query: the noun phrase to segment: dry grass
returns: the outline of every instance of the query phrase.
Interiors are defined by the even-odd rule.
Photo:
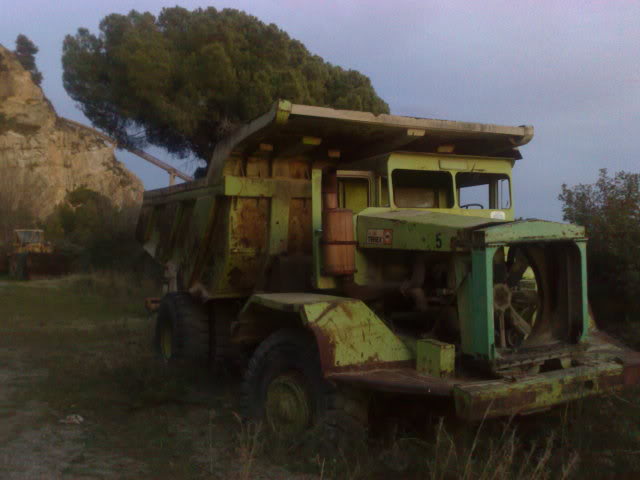
[[[498,440],[490,439],[487,446],[479,449],[479,442],[482,442],[482,426],[479,427],[470,449],[461,449],[446,431],[441,420],[438,425],[433,453],[433,460],[427,462],[428,478],[432,480],[438,480],[454,476],[462,480],[498,480],[515,478],[525,480],[567,479],[577,465],[578,455],[574,454],[569,461],[561,466],[561,471],[557,471],[549,462],[554,453],[555,436],[552,432],[540,446],[535,443],[528,447],[523,446],[514,427],[507,425]]]
[[[352,446],[331,456],[319,450],[313,441],[291,444],[269,437],[259,425],[243,423],[232,413],[238,406],[237,381],[213,387],[205,369],[175,370],[163,368],[154,361],[150,347],[152,326],[143,310],[142,299],[155,291],[133,277],[103,273],[76,275],[54,281],[5,283],[0,288],[0,345],[28,352],[26,368],[46,370],[49,374],[38,383],[23,387],[12,400],[17,408],[34,399],[45,403],[60,416],[77,413],[87,419],[87,449],[130,457],[144,465],[146,478],[256,478],[375,479],[463,479],[500,480],[504,479],[609,478],[640,473],[640,389],[601,398],[588,399],[535,416],[505,420],[488,420],[477,426],[463,425],[434,409],[422,399],[416,400],[422,416],[402,423],[405,407],[388,407],[375,417],[369,442],[363,449]],[[76,465],[69,475],[80,475]],[[387,421],[391,429],[378,426]]]
[[[239,428],[236,434],[237,454],[238,460],[241,467],[239,474],[239,480],[249,480],[253,474],[257,455],[264,451],[264,438],[263,431],[261,423],[245,422],[241,417],[236,414],[236,419],[238,422]]]

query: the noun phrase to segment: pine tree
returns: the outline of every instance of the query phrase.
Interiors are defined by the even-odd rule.
[[[376,93],[368,77],[359,72],[338,67],[309,52],[304,45],[273,24],[268,25],[241,11],[230,9],[218,10],[212,7],[190,11],[180,7],[162,9],[160,16],[132,11],[128,15],[112,14],[101,20],[99,34],[94,35],[86,29],[79,29],[75,35],[66,37],[63,46],[63,85],[95,127],[104,131],[122,143],[141,148],[148,144],[159,146],[178,156],[193,155],[208,162],[218,140],[241,123],[248,121],[265,112],[275,100],[281,98],[300,103],[382,113],[388,113],[388,106]]]
[[[26,36],[20,33],[16,39],[16,48],[14,53],[21,64],[31,75],[33,80],[37,85],[41,85],[43,76],[36,66],[35,57],[39,50],[31,40]]]

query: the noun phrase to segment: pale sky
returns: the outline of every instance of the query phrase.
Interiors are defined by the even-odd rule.
[[[531,124],[537,131],[531,143],[521,149],[524,159],[516,163],[514,178],[516,215],[561,220],[561,209],[557,197],[562,183],[595,182],[599,168],[640,172],[640,158],[635,137],[640,129],[640,1],[535,1],[391,0],[304,0],[202,1],[182,0],[178,5],[190,9],[209,6],[238,8],[278,26],[303,43],[312,52],[337,65],[358,70],[370,77],[379,95],[389,103],[392,114],[514,125]],[[100,19],[111,13],[127,13],[133,9],[159,14],[161,8],[175,6],[177,2],[113,0],[107,2],[87,0],[0,0],[0,43],[11,50],[19,32],[29,36],[40,49],[36,62],[44,75],[43,89],[60,115],[88,123],[62,88],[61,50],[64,36],[84,27],[97,34]],[[168,185],[168,175],[134,156],[118,152],[118,158],[142,179],[148,189]],[[171,161],[161,150],[152,151],[163,159]],[[177,167],[191,168],[176,160]]]

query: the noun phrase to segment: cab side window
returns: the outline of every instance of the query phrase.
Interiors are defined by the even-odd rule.
[[[459,207],[464,208],[493,209],[507,209],[511,207],[509,176],[502,174],[497,174],[473,172],[461,172],[456,175],[456,182],[458,191]]]
[[[392,173],[394,204],[400,208],[453,208],[453,184],[451,174],[448,172],[395,169]]]
[[[338,177],[338,207],[352,210],[355,215],[371,205],[369,179],[365,178],[351,177]]]

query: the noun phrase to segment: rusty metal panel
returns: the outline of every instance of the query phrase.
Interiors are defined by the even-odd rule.
[[[266,244],[268,232],[269,207],[270,201],[268,198],[251,198],[237,197],[232,200],[232,208],[230,214],[230,227],[231,227],[229,248],[231,253],[239,253],[247,249],[254,249],[253,253],[257,254],[262,250],[266,250]]]
[[[394,365],[414,365],[414,355],[406,344],[365,304],[359,300],[346,299],[336,302],[320,302],[303,305],[304,318],[315,334],[320,352],[321,364],[324,372],[365,369]]]
[[[209,257],[207,278],[213,296],[242,296],[247,295],[252,291],[264,268],[264,256],[267,252],[268,227],[270,198],[233,197],[229,201],[228,213],[221,212],[221,217],[212,240],[212,253]]]
[[[202,269],[205,257],[210,249],[209,238],[212,228],[212,224],[215,220],[215,211],[217,204],[216,197],[212,195],[207,195],[197,199],[189,216],[189,222],[184,233],[184,240],[181,253],[182,259],[182,267],[180,272],[183,276],[183,285],[187,290],[195,281],[204,286],[208,283],[197,277],[202,274]]]
[[[404,368],[378,368],[369,370],[338,372],[329,373],[326,377],[330,380],[349,384],[361,388],[384,392],[403,394],[439,396],[453,396],[454,381],[452,379],[440,378],[420,373],[410,367]]]
[[[457,236],[465,229],[469,229],[489,223],[499,221],[485,218],[459,215],[455,213],[410,209],[367,208],[358,215],[357,226],[357,240],[360,248],[394,250],[437,251],[447,252],[454,251],[460,246],[456,244]]]
[[[304,198],[292,198],[290,204],[288,234],[288,251],[290,254],[303,253],[311,254],[312,245],[311,212],[311,200]]]
[[[270,176],[270,167],[268,159],[265,157],[249,157],[246,161],[246,177],[260,177],[265,178]]]
[[[294,160],[289,162],[289,174],[290,178],[299,179],[309,180],[311,177],[311,170],[309,162],[305,159],[301,159],[299,160]]]
[[[240,316],[241,321],[252,312],[255,304],[273,310],[298,313],[301,322],[306,324],[315,334],[319,350],[322,368],[325,373],[343,371],[363,371],[378,368],[387,368],[410,367],[414,370],[414,355],[409,346],[390,330],[382,320],[361,301],[349,298],[307,293],[275,293],[271,294],[256,294],[251,297]]]
[[[455,345],[431,339],[419,339],[416,343],[416,370],[437,377],[446,377],[452,375],[455,370]]]
[[[522,378],[508,377],[504,379],[455,385],[454,394],[457,414],[462,418],[470,420],[526,413],[570,401],[604,392],[624,385],[623,366],[613,362],[603,362],[593,366],[582,366],[536,375],[530,375]]]
[[[539,220],[523,220],[499,225],[493,225],[473,232],[473,243],[479,246],[494,244],[514,243],[563,240],[584,239],[586,236],[584,227],[568,224]]]

